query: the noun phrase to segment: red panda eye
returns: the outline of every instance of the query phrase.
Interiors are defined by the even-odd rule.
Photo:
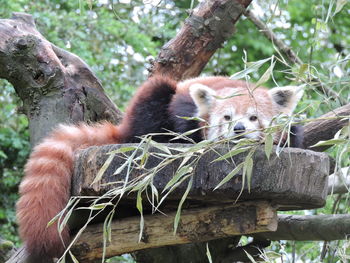
[[[231,120],[231,116],[227,115],[224,115],[224,119],[227,121],[230,121]]]
[[[256,121],[257,120],[257,116],[253,115],[251,116],[250,116],[249,120],[252,121]]]

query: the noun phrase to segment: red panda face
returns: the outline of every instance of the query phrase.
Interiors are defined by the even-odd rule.
[[[209,127],[205,132],[206,137],[211,140],[217,140],[223,138],[235,138],[242,137],[259,140],[263,138],[264,134],[264,129],[270,125],[274,116],[282,113],[290,115],[294,109],[295,105],[302,95],[296,87],[275,88],[270,90],[263,88],[258,88],[250,90],[246,87],[238,87],[232,88],[230,87],[219,89],[215,91],[207,86],[198,83],[190,86],[190,94],[197,107],[197,116],[203,118],[209,123]]]

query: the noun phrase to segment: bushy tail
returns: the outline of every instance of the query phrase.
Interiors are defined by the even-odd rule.
[[[64,246],[57,230],[57,222],[47,227],[49,221],[66,206],[70,196],[71,182],[71,178],[73,170],[73,163],[75,151],[93,145],[100,145],[118,143],[119,141],[118,127],[106,122],[92,126],[83,124],[75,126],[62,125],[57,129],[46,139],[34,149],[25,167],[25,176],[20,185],[20,198],[17,204],[17,215],[20,235],[23,241],[25,241],[27,252],[34,258],[41,259],[36,262],[45,262],[45,258],[60,257],[64,251]],[[69,240],[69,229],[66,227],[61,234],[63,240],[66,245]]]

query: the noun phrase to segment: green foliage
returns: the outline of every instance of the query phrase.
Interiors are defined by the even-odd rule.
[[[318,78],[324,86],[338,93],[345,101],[349,101],[350,66],[350,21],[349,2],[338,0],[327,0],[293,1],[281,0],[279,1],[253,1],[253,9],[261,14],[260,18],[276,33],[278,37],[294,50],[305,64],[299,67],[284,62],[274,47],[248,19],[242,17],[236,27],[236,33],[213,57],[205,69],[204,74],[232,75],[245,69],[247,62],[258,61],[268,61],[244,77],[255,82],[261,80],[267,86],[285,85],[291,83],[306,84],[305,95],[297,110],[308,116],[315,117],[340,106],[339,100],[331,100],[316,89],[310,78]],[[175,35],[187,16],[190,8],[198,4],[195,0],[160,1],[156,7],[141,1],[114,1],[113,5],[108,1],[62,0],[42,0],[38,1],[20,0],[12,1],[0,0],[0,18],[10,17],[12,12],[27,12],[34,16],[39,30],[49,41],[76,54],[89,64],[101,81],[108,95],[123,109],[135,89],[146,77],[150,59],[156,56],[161,47]],[[0,224],[0,236],[18,243],[16,231],[14,205],[17,198],[17,186],[23,174],[23,167],[30,150],[26,118],[17,113],[16,105],[20,105],[10,84],[1,80],[2,93],[0,97]],[[290,259],[292,252],[296,251],[299,262],[319,262],[320,242],[282,242],[273,244],[272,249]],[[349,166],[349,139],[345,132],[338,135],[337,141],[327,142],[337,144],[328,151],[337,161],[338,167]],[[325,208],[310,212],[315,214],[336,212],[341,213],[349,213],[349,194],[340,196],[330,196]],[[340,262],[349,251],[349,242],[329,242],[330,252],[326,256],[326,262]],[[108,262],[131,262],[130,257],[119,257]],[[187,178],[183,168],[177,172],[179,178]],[[271,138],[265,149],[268,156],[271,150]],[[250,165],[246,165],[247,180],[249,180]],[[147,155],[143,154],[143,160],[147,159]],[[200,148],[193,148],[194,153]],[[273,74],[268,70],[274,68]],[[236,154],[233,149],[230,154]]]
[[[18,116],[16,109],[16,99],[13,98],[11,88],[7,83],[3,83],[2,88],[3,92],[0,98],[0,183],[0,234],[3,238],[17,242],[19,241],[16,231],[14,204],[18,197],[17,193],[18,191],[17,187],[22,176],[24,164],[29,152],[29,137],[27,128],[28,124],[27,119],[22,115]]]

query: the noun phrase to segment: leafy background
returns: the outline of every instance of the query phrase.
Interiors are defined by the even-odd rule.
[[[0,18],[9,18],[13,12],[27,12],[34,16],[39,31],[51,42],[76,54],[89,64],[102,82],[106,92],[119,107],[123,109],[138,85],[146,79],[150,63],[165,43],[174,37],[188,15],[188,10],[199,2],[191,0],[179,0],[175,1],[163,0],[156,1],[122,0],[112,2],[107,0],[92,1],[64,0],[42,0],[38,1],[20,0],[12,1],[0,0]],[[277,35],[282,40],[294,50],[303,61],[311,66],[313,75],[317,76],[325,86],[337,92],[345,101],[349,101],[350,64],[350,4],[345,0],[317,0],[271,1],[253,1],[252,9]],[[23,173],[23,167],[30,150],[27,118],[21,114],[20,105],[12,87],[8,82],[0,80],[0,162],[0,236],[17,244],[20,242],[17,235],[14,209],[17,196],[17,187]],[[211,75],[231,75],[243,69],[246,61],[255,61],[278,55],[275,48],[247,18],[242,17],[236,27],[236,33],[212,58],[202,74]],[[279,253],[278,260],[285,262],[292,262],[292,251],[296,251],[296,262],[319,262],[323,242],[273,242],[271,250]],[[338,101],[329,99],[309,85],[306,89],[306,93],[298,109],[310,117],[317,117],[324,113],[340,106]],[[274,80],[270,79],[265,85],[269,87],[294,82],[301,69],[295,66],[277,62],[274,69]],[[349,213],[349,194],[340,196],[330,196],[325,208],[297,213],[318,214],[330,214],[335,208],[337,213]],[[331,248],[324,262],[346,262],[346,258],[340,252],[350,254],[348,241],[328,243]],[[257,81],[269,65],[264,65],[260,70],[250,75],[251,81]],[[114,258],[115,262],[132,261],[129,256]],[[337,154],[337,148],[333,148],[328,151],[334,158]],[[338,160],[339,166],[350,165],[346,160]],[[243,238],[241,242],[246,244],[247,240]]]

